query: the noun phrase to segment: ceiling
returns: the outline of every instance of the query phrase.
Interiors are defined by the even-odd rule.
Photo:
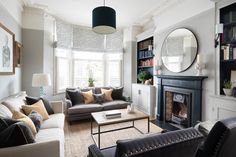
[[[103,0],[23,0],[25,5],[27,6],[43,8],[49,13],[60,19],[70,23],[80,25],[91,26],[92,16],[92,10],[98,6],[103,5]],[[137,25],[143,24],[143,21],[147,21],[151,18],[148,16],[150,12],[160,7],[164,3],[170,0],[106,0],[106,6],[112,7],[116,10],[117,18],[117,27],[120,28],[126,27],[132,25],[132,24]]]

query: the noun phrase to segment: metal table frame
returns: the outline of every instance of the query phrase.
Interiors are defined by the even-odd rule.
[[[118,122],[113,122],[106,124],[98,124],[95,119],[94,119],[92,115],[91,118],[91,136],[94,142],[98,147],[100,150],[101,139],[100,135],[104,133],[105,133],[121,130],[125,129],[134,128],[139,132],[142,134],[146,134],[143,132],[134,125],[135,121],[143,119],[147,119],[148,121],[147,129],[148,131],[147,133],[151,132],[150,131],[150,119],[149,117],[145,117],[132,119],[129,120],[129,119]],[[115,129],[108,130],[104,131],[101,131],[101,127],[103,126],[115,124],[124,123],[126,122],[132,122],[132,125],[127,127],[123,127]],[[93,132],[93,122],[94,120],[98,127],[98,132]],[[98,135],[98,141],[97,143],[94,137],[94,135]],[[110,146],[113,147],[115,146]],[[109,146],[108,148],[110,148]]]

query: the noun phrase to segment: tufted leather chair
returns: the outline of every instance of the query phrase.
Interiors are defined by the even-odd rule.
[[[94,145],[89,146],[89,153],[88,157],[174,157],[178,156],[185,157],[236,157],[236,118],[232,118],[223,120],[216,123],[210,132],[202,146],[199,148],[200,144],[204,137],[198,131],[193,128],[164,133],[165,134],[155,134],[151,135],[141,138],[129,140],[118,140],[116,147],[100,150]]]
[[[202,140],[203,138],[202,134],[193,128],[189,128],[187,129],[181,130],[170,132],[169,132],[162,134],[155,134],[140,138],[128,140],[118,140],[117,142],[117,146],[112,148],[105,149],[100,151],[95,145],[91,145],[89,148],[89,153],[88,157],[159,157],[157,156],[164,157],[174,157],[178,156],[185,157],[193,157],[197,150],[198,146]]]

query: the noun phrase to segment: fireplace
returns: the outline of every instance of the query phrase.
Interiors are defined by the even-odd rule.
[[[158,110],[157,119],[168,123],[176,127],[181,128],[185,128],[193,126],[199,121],[201,120],[201,116],[202,86],[202,80],[208,77],[196,76],[174,76],[160,75],[162,76],[157,76],[158,80],[157,87],[158,98],[157,105]]]

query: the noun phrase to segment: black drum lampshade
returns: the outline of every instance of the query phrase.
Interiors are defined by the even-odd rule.
[[[116,11],[112,8],[105,6],[102,6],[95,8],[92,13],[92,28],[94,32],[101,34],[110,34],[115,32],[116,30]]]

